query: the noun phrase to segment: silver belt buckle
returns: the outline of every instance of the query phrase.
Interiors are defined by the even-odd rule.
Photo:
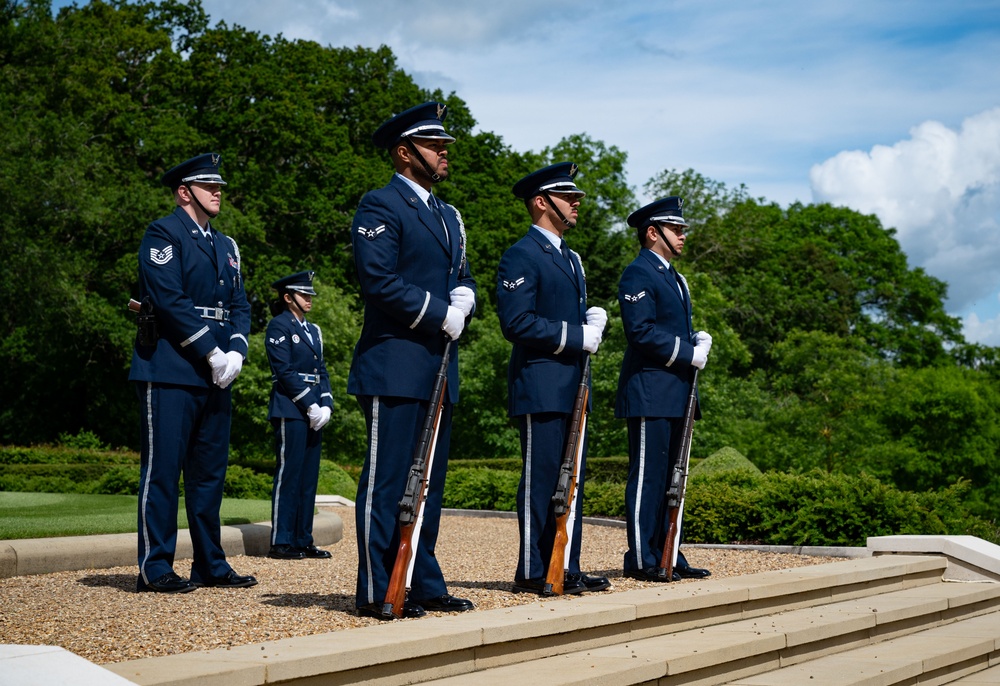
[[[217,321],[223,321],[227,320],[227,311],[223,308],[203,306],[195,306],[195,308],[201,310],[201,318],[211,319]]]

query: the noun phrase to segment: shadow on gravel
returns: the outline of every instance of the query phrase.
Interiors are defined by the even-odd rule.
[[[277,607],[317,607],[333,611],[337,611],[355,614],[355,599],[353,595],[339,594],[309,593],[299,594],[270,594],[261,596],[265,599],[262,603]]]
[[[136,587],[136,574],[101,574],[83,577],[78,579],[78,583],[85,586],[92,587],[104,587],[115,588],[125,591],[134,592]]]

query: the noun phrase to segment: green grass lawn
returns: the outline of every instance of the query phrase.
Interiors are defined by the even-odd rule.
[[[131,533],[137,531],[137,496],[63,494],[16,492],[0,492],[0,540],[114,533]],[[222,525],[230,525],[268,521],[271,515],[271,502],[266,500],[247,500],[223,499],[221,511]],[[178,524],[179,528],[187,528],[183,497],[179,503]]]

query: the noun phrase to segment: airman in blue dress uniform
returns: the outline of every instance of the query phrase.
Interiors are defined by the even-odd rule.
[[[306,319],[316,292],[313,285],[314,271],[302,271],[275,281],[272,285],[280,295],[273,309],[279,311],[267,326],[265,340],[272,378],[268,418],[274,428],[276,463],[272,494],[272,531],[269,557],[277,559],[330,558],[332,553],[315,547],[312,533],[322,442],[322,428],[329,421],[333,406],[329,377],[323,358],[323,341],[320,327]]]
[[[681,197],[671,196],[654,201],[632,213],[626,222],[636,229],[642,249],[636,258],[622,273],[618,295],[627,345],[622,364],[616,400],[615,417],[627,419],[629,442],[629,470],[626,487],[626,511],[628,550],[624,557],[624,575],[646,581],[667,581],[710,576],[708,570],[691,567],[679,552],[672,579],[667,577],[659,565],[667,534],[666,490],[679,452],[685,410],[692,383],[692,369],[705,367],[712,340],[705,331],[693,331],[690,294],[685,279],[671,266],[671,260],[682,253],[688,223],[684,220]]]
[[[526,235],[506,251],[499,266],[497,290],[498,314],[503,335],[513,344],[508,370],[509,415],[519,420],[523,467],[517,497],[520,546],[513,591],[547,594],[545,579],[555,536],[555,516],[551,504],[570,427],[573,406],[583,370],[585,353],[597,353],[608,314],[600,307],[587,308],[586,279],[580,256],[567,248],[562,233],[576,225],[578,208],[584,194],[575,184],[577,165],[567,162],[539,169],[516,183],[512,192],[525,203],[533,223]],[[608,579],[581,573],[579,566],[585,458],[580,468],[569,563],[564,581],[564,594],[604,590],[610,586]]]
[[[369,448],[360,478],[355,508],[359,557],[356,603],[360,616],[392,619],[381,612],[398,547],[398,510],[447,338],[457,341],[475,307],[476,286],[466,259],[466,235],[461,216],[453,206],[441,202],[430,192],[434,184],[448,177],[447,146],[455,140],[444,129],[446,106],[433,101],[410,108],[383,123],[373,135],[374,145],[388,151],[396,171],[387,186],[364,195],[353,219],[352,238],[355,263],[364,303],[364,320],[361,335],[354,351],[347,391],[356,396],[366,417]],[[409,594],[403,610],[404,617],[422,616],[426,610],[455,612],[474,608],[470,601],[449,595],[435,552],[451,432],[452,409],[459,392],[457,343],[453,343],[447,377],[447,390]]]
[[[139,248],[139,296],[155,317],[156,331],[137,337],[128,379],[135,382],[141,406],[141,470],[138,507],[138,590],[169,593],[186,592],[201,586],[246,587],[258,583],[253,576],[239,576],[226,561],[220,540],[220,509],[228,458],[232,402],[230,385],[240,372],[248,347],[250,311],[244,288],[239,249],[234,241],[212,227],[209,221],[218,214],[224,181],[219,173],[220,155],[209,153],[188,160],[164,173],[161,182],[172,190],[177,207],[173,213],[149,224]],[[183,472],[186,510],[193,547],[191,580],[180,578],[173,569],[176,542],[179,480]]]

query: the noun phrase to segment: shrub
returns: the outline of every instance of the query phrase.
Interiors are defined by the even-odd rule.
[[[625,518],[625,482],[593,481],[589,476],[585,484],[583,503],[583,512],[585,516]]]
[[[224,496],[229,498],[266,500],[270,499],[273,481],[271,477],[265,474],[260,474],[250,469],[236,465],[230,465],[227,470],[224,488]]]
[[[512,511],[516,510],[516,495],[520,476],[519,472],[505,471],[478,467],[474,468],[460,467],[448,470],[443,498],[443,506],[448,508],[486,510]]]
[[[755,473],[761,473],[760,469],[733,447],[724,447],[691,467],[689,471],[690,475],[714,473],[713,472],[748,470]]]
[[[89,492],[94,494],[111,495],[138,495],[140,479],[140,467],[115,466],[104,473],[97,482],[92,485]]]
[[[58,438],[60,444],[65,447],[78,449],[91,450],[107,450],[108,446],[102,443],[92,431],[82,430],[73,436],[67,433],[61,433]]]
[[[804,474],[770,473],[758,474],[744,470],[692,476],[685,507],[685,538],[688,542],[713,543],[749,542],[775,545],[864,546],[868,536],[897,534],[952,535],[975,531],[977,536],[996,542],[996,527],[971,515],[961,505],[963,495],[968,489],[968,483],[961,482],[939,491],[919,493],[900,491],[866,474],[856,476],[815,471]]]
[[[329,460],[320,460],[320,467],[317,493],[325,495],[338,495],[354,501],[357,494],[357,484],[344,470]]]

